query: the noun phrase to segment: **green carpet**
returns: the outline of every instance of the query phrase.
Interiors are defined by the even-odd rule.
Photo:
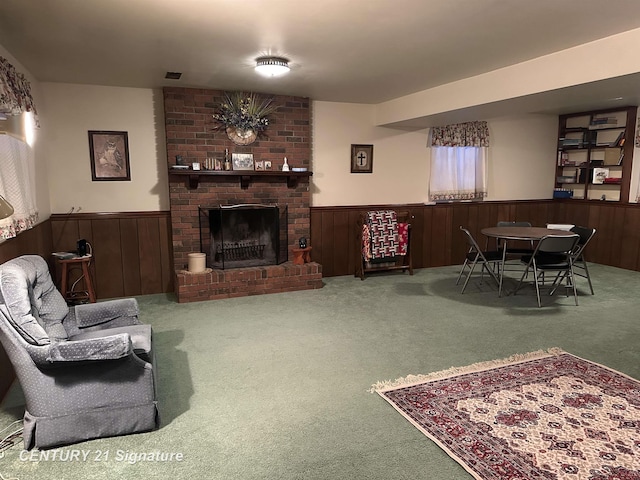
[[[534,289],[524,289],[515,296],[498,298],[495,286],[471,281],[463,296],[455,284],[458,266],[417,270],[413,276],[399,272],[369,276],[363,281],[350,276],[325,279],[324,289],[177,305],[171,296],[157,295],[139,297],[142,320],[153,325],[158,366],[158,392],[163,426],[155,432],[91,441],[60,449],[68,455],[71,449],[86,453],[88,458],[65,461],[31,457],[22,451],[22,444],[10,448],[0,460],[0,473],[4,479],[111,479],[115,478],[270,479],[469,479],[469,475],[453,460],[395,412],[382,398],[367,391],[374,382],[501,358],[514,354],[556,347],[640,379],[640,351],[638,347],[640,298],[634,295],[640,273],[593,264],[591,269],[596,296],[589,295],[585,279],[579,279],[580,306],[576,307],[571,297],[544,298],[548,306],[538,309]],[[0,410],[0,429],[22,416],[20,389],[15,386]],[[182,461],[128,463],[126,456],[149,452],[182,453]]]

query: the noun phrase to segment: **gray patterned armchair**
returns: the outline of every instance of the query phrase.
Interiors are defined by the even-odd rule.
[[[0,340],[14,368],[26,399],[24,419],[24,445],[25,449],[54,447],[95,438],[152,430],[159,426],[151,327],[138,321],[138,306],[135,299],[122,299],[69,307],[53,283],[45,259],[34,255],[25,255],[0,265]]]

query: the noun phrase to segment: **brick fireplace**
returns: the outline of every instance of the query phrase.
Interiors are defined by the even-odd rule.
[[[188,253],[201,252],[199,207],[217,207],[221,205],[252,204],[275,204],[287,206],[288,218],[287,226],[289,258],[300,237],[310,238],[310,198],[308,174],[290,176],[277,174],[287,157],[290,167],[310,167],[311,145],[310,105],[308,98],[269,95],[280,108],[269,116],[270,124],[265,136],[246,146],[238,146],[229,140],[224,130],[216,130],[212,115],[224,95],[224,91],[183,88],[164,88],[164,104],[168,165],[174,165],[178,154],[190,166],[194,161],[203,164],[207,158],[223,159],[226,148],[231,153],[252,153],[255,161],[271,160],[273,171],[264,173],[248,171],[213,173],[206,171],[169,171],[170,204],[176,292],[180,303],[186,302],[309,289],[322,288],[322,266],[314,262],[296,265],[289,261],[276,265],[227,269],[207,269],[204,273],[192,274],[187,271]]]

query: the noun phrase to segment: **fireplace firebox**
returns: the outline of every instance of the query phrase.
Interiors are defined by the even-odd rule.
[[[238,205],[222,205],[215,207],[199,207],[201,252],[206,253],[208,267],[216,269],[228,269],[280,264],[288,260],[288,248],[287,207],[277,205],[242,204]]]

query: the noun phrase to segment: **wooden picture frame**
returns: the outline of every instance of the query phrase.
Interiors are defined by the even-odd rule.
[[[241,171],[250,170],[254,170],[254,165],[253,154],[241,153],[232,153],[232,169]]]
[[[372,173],[373,153],[373,145],[353,144],[351,146],[351,173]]]
[[[93,181],[131,181],[128,141],[128,135],[126,131],[88,131],[91,171]]]

